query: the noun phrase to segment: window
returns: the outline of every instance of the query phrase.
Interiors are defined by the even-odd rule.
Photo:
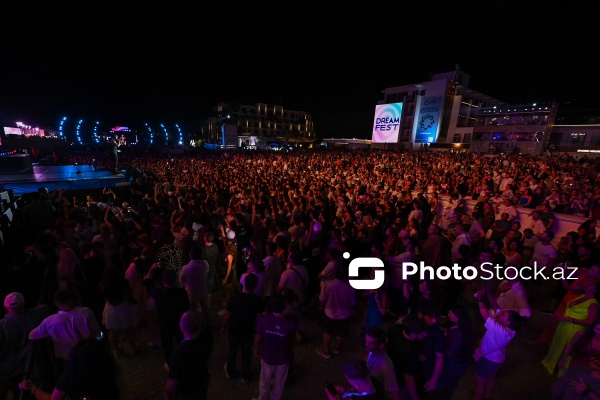
[[[462,137],[462,135],[460,134],[454,134],[453,143],[461,143]]]
[[[574,145],[582,145],[584,144],[586,140],[587,134],[583,133],[572,133],[571,136],[571,144]]]

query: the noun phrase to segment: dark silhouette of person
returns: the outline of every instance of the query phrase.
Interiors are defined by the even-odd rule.
[[[118,153],[119,141],[118,136],[119,135],[115,134],[111,137],[110,141],[111,151],[111,158],[113,169],[113,173],[117,174],[121,172],[118,169]]]

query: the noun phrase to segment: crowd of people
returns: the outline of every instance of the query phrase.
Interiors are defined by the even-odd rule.
[[[557,379],[551,393],[557,398],[600,397],[598,363],[572,365],[585,346],[595,346],[593,331],[598,329],[599,241],[595,231],[600,214],[600,161],[557,154],[487,156],[474,153],[317,150],[286,153],[249,151],[208,153],[194,156],[145,157],[128,154],[120,158],[134,170],[129,186],[75,193],[41,190],[22,197],[14,220],[9,261],[2,270],[2,290],[6,312],[0,326],[0,392],[28,390],[38,399],[56,394],[115,399],[115,374],[107,372],[103,388],[73,374],[86,374],[85,351],[98,352],[91,341],[103,342],[109,358],[136,356],[140,347],[135,332],[142,323],[149,325],[154,345],[162,348],[168,378],[165,384],[165,399],[206,398],[211,379],[207,366],[212,352],[214,331],[227,335],[229,346],[224,372],[228,379],[258,380],[259,400],[280,399],[294,372],[294,344],[305,340],[304,321],[311,309],[319,310],[322,335],[314,355],[326,360],[344,354],[344,340],[359,309],[366,357],[343,364],[349,387],[332,384],[325,394],[328,398],[451,399],[462,376],[473,363],[477,380],[472,399],[491,399],[496,376],[505,360],[508,345],[532,314],[531,304],[547,301],[539,295],[541,282],[521,279],[520,270],[535,263],[553,268],[579,267],[575,280],[559,280],[544,311],[553,316],[534,343],[548,346],[548,353],[541,363]],[[424,279],[402,275],[403,263],[421,261],[434,269],[453,265],[477,267],[487,262],[507,268],[505,279]],[[356,257],[376,257],[383,261],[386,279],[380,288],[361,291],[350,286],[349,262]],[[30,351],[44,351],[35,344],[45,338],[52,340],[53,374],[36,379],[26,358]],[[586,218],[577,230],[555,239],[558,212]],[[250,370],[252,354],[261,357],[260,372]],[[372,279],[376,271],[362,268],[358,279]],[[465,198],[477,202],[472,211],[467,209]],[[102,358],[111,372],[114,365],[98,354],[90,359]],[[530,208],[531,223],[519,214]],[[241,372],[235,367],[238,353],[241,357]],[[90,161],[79,155],[78,164]]]

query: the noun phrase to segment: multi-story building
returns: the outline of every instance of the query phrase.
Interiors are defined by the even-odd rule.
[[[402,103],[397,142],[382,144],[371,140],[351,139],[324,139],[328,143],[340,146],[359,147],[380,147],[416,150],[422,149],[439,150],[449,149],[485,153],[523,152],[534,154],[555,150],[574,153],[600,153],[600,117],[597,109],[593,112],[560,115],[558,103],[550,101],[527,104],[510,104],[469,88],[470,75],[462,71],[456,66],[456,70],[432,75],[430,81],[382,89],[379,105]],[[258,103],[251,105],[228,103],[218,103],[214,109],[214,116],[208,119],[202,131],[202,140],[228,147],[262,147],[273,143],[310,146],[317,140],[312,119],[309,113],[304,111],[285,110],[283,106]]]
[[[505,105],[498,107],[491,107],[480,109],[477,115],[472,138],[469,148],[473,152],[494,154],[503,153],[517,153],[540,154],[546,149],[552,132],[558,109],[558,104],[554,102],[549,103],[518,105]]]
[[[502,106],[507,104],[499,100],[475,91],[469,88],[470,75],[460,71],[457,65],[457,70],[445,73],[433,74],[429,82],[392,87],[382,90],[383,98],[378,104],[403,103],[401,122],[401,127],[398,137],[398,147],[416,149],[422,148],[424,144],[431,145],[462,143],[470,143],[479,110],[487,107]],[[418,135],[419,120],[422,116],[420,112],[432,98],[441,104],[438,115],[432,117],[436,118],[435,129],[425,142],[419,142]]]
[[[253,105],[226,103],[218,103],[214,109],[215,115],[207,119],[205,126],[202,131],[203,139],[210,143],[221,143],[224,139],[225,127],[237,126],[237,135],[243,140],[252,140],[247,138],[253,138],[263,143],[270,141],[275,141],[293,144],[312,143],[316,139],[313,121],[311,115],[305,111],[289,110],[280,105],[269,105],[262,103],[257,103]],[[250,143],[240,142],[240,145]]]
[[[402,103],[401,127],[395,147],[416,150],[427,146],[432,149],[459,149],[485,153],[526,152],[530,154],[540,154],[548,149],[576,153],[600,153],[600,117],[597,109],[582,114],[580,110],[560,116],[558,103],[549,101],[540,103],[522,104],[510,104],[468,88],[470,76],[457,67],[455,71],[431,75],[430,81],[414,84],[392,87],[382,90],[383,97],[379,104]],[[424,119],[431,131],[422,136]],[[438,102],[438,110],[427,106]],[[374,142],[367,145],[382,147]]]

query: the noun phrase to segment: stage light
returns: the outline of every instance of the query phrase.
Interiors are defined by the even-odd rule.
[[[178,124],[175,124],[176,129],[177,128],[179,135],[179,144],[181,145],[183,142],[183,134],[181,130],[181,129]]]
[[[168,145],[169,137],[168,131],[167,130],[164,124],[160,124],[161,128],[162,127],[165,134],[165,144]]]
[[[80,119],[76,128],[76,136],[79,143],[80,144],[82,144],[82,141],[80,135],[80,129],[83,122],[83,121],[84,120]]]
[[[153,144],[154,136],[153,132],[149,124],[148,123],[144,123],[144,124],[146,127],[150,136],[150,144]]]
[[[63,129],[64,123],[67,119],[67,117],[66,116],[62,118],[59,124],[59,137],[61,137],[61,139],[64,135]]]
[[[99,140],[97,132],[98,126],[100,122],[98,121],[96,121],[93,132],[94,141],[97,143],[99,143]]]

